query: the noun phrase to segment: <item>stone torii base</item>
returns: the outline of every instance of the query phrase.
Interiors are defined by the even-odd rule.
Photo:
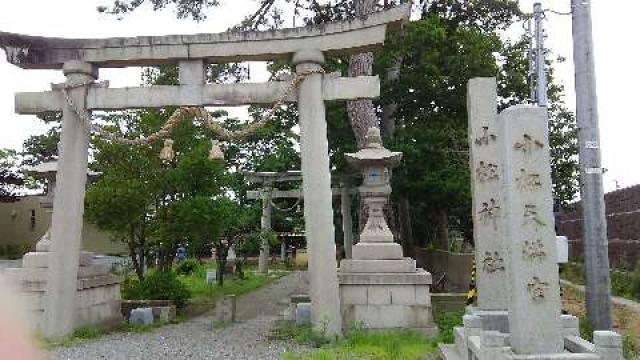
[[[78,274],[76,281],[76,292],[72,323],[74,328],[90,325],[111,325],[119,323],[122,319],[120,308],[121,304],[120,284],[122,280],[119,276],[110,273],[110,268],[106,265],[98,265],[93,262],[93,254],[88,252],[80,252]],[[47,286],[47,276],[52,256],[50,252],[37,251],[25,254],[22,260],[24,267],[6,269],[3,274],[10,282],[17,286],[18,296],[29,317],[27,323],[31,331],[43,334],[45,330],[45,293]]]
[[[74,318],[72,320],[74,328],[89,325],[109,325],[120,322],[122,318],[120,310],[121,297],[120,292],[121,278],[110,273],[108,266],[94,264],[93,253],[81,251],[79,255],[79,264],[76,289]],[[22,259],[22,268],[14,268],[6,269],[4,274],[17,288],[18,297],[25,308],[29,317],[28,325],[30,330],[45,334],[45,293],[47,285],[47,273],[51,272],[50,267],[53,255],[50,251],[51,243],[51,229],[49,229],[36,245],[36,251],[25,254]],[[47,187],[45,195],[41,199],[40,204],[50,215],[53,211],[53,204],[56,191],[56,184],[57,162],[49,161],[27,169],[28,173],[35,177],[47,180]],[[96,173],[89,172],[88,176],[96,176]]]

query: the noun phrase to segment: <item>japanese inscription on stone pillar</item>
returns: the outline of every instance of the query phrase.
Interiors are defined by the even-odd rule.
[[[516,353],[524,354],[562,353],[563,343],[561,331],[559,285],[552,202],[551,174],[548,138],[548,130],[546,108],[527,106],[516,106],[503,111],[497,119],[502,130],[503,139],[499,139],[502,150],[505,155],[503,172],[504,180],[504,192],[502,209],[505,214],[506,236],[509,252],[506,256],[508,269],[508,286],[511,292],[509,307],[509,327],[511,334],[511,344]]]
[[[468,82],[468,116],[470,160],[475,251],[477,269],[478,307],[483,310],[506,310],[508,300],[508,293],[505,288],[507,271],[505,239],[504,212],[502,205],[501,189],[503,178],[503,156],[500,146],[502,136],[497,126],[497,99],[496,82],[494,78],[475,78]]]

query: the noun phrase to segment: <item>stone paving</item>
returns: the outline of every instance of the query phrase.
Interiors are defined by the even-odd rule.
[[[294,272],[265,287],[239,297],[237,304],[237,322],[231,326],[220,328],[213,328],[213,316],[209,314],[175,325],[168,325],[148,333],[116,333],[77,346],[53,349],[51,359],[79,360],[104,359],[117,360],[152,359],[278,359],[281,353],[296,346],[281,342],[268,341],[267,336],[287,304],[290,295],[296,293],[304,293],[308,291],[308,281],[305,272]]]

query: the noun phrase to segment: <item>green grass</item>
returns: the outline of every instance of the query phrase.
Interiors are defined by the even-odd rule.
[[[636,301],[640,301],[640,264],[635,271],[628,271],[616,269],[610,269],[611,291],[613,295]],[[567,263],[562,266],[560,274],[561,278],[576,284],[583,285],[585,284],[584,275],[584,265],[580,263]]]
[[[423,360],[426,355],[435,349],[435,344],[422,334],[411,330],[372,332],[360,329],[353,329],[344,338],[336,340],[325,340],[322,346],[309,352],[299,353],[286,353],[282,355],[282,360],[316,360],[325,359],[329,360],[348,359],[393,360]],[[310,335],[313,333],[306,328],[303,335],[296,335],[297,340],[308,340],[319,344],[318,335]]]
[[[241,279],[227,275],[225,275],[223,286],[221,287],[215,284],[207,284],[206,279],[206,272],[207,268],[213,269],[215,265],[211,263],[206,263],[199,267],[191,275],[179,275],[179,279],[190,291],[192,295],[191,303],[199,304],[204,303],[215,303],[216,300],[225,295],[241,295],[250,292],[268,284],[279,278],[286,273],[273,271],[268,275],[255,274],[252,267],[245,268],[245,278]]]
[[[312,350],[299,353],[288,352],[282,355],[282,360],[331,360],[354,359],[381,360],[402,360],[425,359],[435,355],[438,343],[453,343],[453,328],[462,324],[462,312],[445,312],[438,315],[435,320],[439,330],[438,336],[428,339],[424,334],[410,330],[368,331],[358,328],[350,330],[343,339],[329,338],[321,333],[315,332],[309,327],[297,327],[290,322],[280,322],[271,334],[271,340],[288,340],[312,347]]]
[[[54,340],[41,337],[37,337],[36,341],[41,347],[45,349],[49,349],[57,347],[67,347],[76,345],[86,341],[95,339],[105,335],[108,331],[99,327],[89,325],[91,326],[84,326],[75,330],[71,335],[63,339],[58,340]]]
[[[170,324],[176,324],[183,321],[187,318],[183,316],[177,316],[175,319],[169,322],[156,322],[148,325],[136,324],[131,324],[126,321],[123,321],[117,325],[109,329],[94,325],[88,325],[77,329],[69,336],[60,340],[55,340],[39,337],[37,338],[37,342],[43,349],[51,349],[57,347],[69,347],[78,345],[87,341],[93,340],[109,334],[115,332],[143,333],[148,332],[163,326]]]

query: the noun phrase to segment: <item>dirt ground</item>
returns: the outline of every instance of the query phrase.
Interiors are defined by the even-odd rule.
[[[613,304],[613,309],[614,329],[619,333],[625,335],[630,335],[635,338],[636,344],[640,345],[640,312],[625,306]],[[562,293],[563,309],[576,316],[581,316],[586,315],[586,308],[583,293],[569,287],[563,286]]]

